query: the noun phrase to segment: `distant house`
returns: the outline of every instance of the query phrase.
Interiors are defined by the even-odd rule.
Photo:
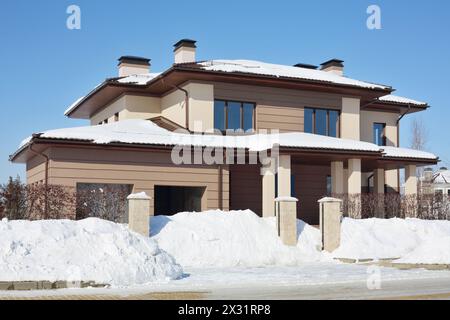
[[[436,195],[443,195],[450,196],[450,171],[445,167],[443,167],[438,170],[434,172],[431,168],[425,169],[424,174],[421,180],[422,182],[422,192],[427,193],[433,193]]]
[[[319,199],[328,194],[360,195],[369,192],[379,194],[399,192],[399,169],[406,169],[405,194],[417,194],[416,167],[435,165],[440,160],[433,154],[399,147],[399,125],[404,116],[427,110],[427,103],[392,95],[395,90],[391,86],[353,79],[344,74],[344,61],[333,59],[322,63],[320,67],[305,64],[283,65],[247,60],[196,60],[196,41],[184,39],[175,44],[173,61],[164,72],[150,72],[150,59],[124,55],[119,60],[117,77],[107,79],[67,109],[66,116],[75,119],[85,119],[90,125],[79,128],[53,130],[37,133],[24,142],[9,160],[27,165],[27,184],[46,183],[72,188],[79,192],[86,190],[102,190],[107,187],[134,192],[146,192],[152,199],[149,215],[170,215],[181,211],[228,210],[250,209],[262,216],[274,216],[274,200],[277,196],[298,198],[297,217],[311,224],[319,224]],[[261,143],[273,129],[279,131],[276,144],[280,149],[270,170],[260,163],[253,164],[205,162],[186,164],[174,163],[171,154],[178,141],[202,151],[210,147],[233,148],[249,157],[256,151],[270,151],[275,143]],[[219,138],[210,132],[225,132],[230,130],[252,132],[244,136]],[[186,132],[183,136],[177,133],[180,128]]]

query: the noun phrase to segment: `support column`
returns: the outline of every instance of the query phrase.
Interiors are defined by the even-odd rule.
[[[275,203],[274,205],[275,197],[275,175],[276,159],[271,158],[271,162],[270,165],[261,169],[262,179],[262,213],[263,217],[275,217]]]
[[[360,219],[361,217],[361,159],[349,159],[348,162],[348,214],[351,218]]]
[[[331,162],[331,170],[332,190],[332,194],[335,195],[341,195],[345,193],[344,190],[344,171],[343,162],[341,161],[337,161],[335,162]]]
[[[322,238],[322,249],[328,252],[332,252],[337,249],[340,245],[341,224],[342,218],[342,212],[341,208],[342,204],[342,200],[333,198],[327,198],[322,199],[318,201],[320,209],[320,227]]]
[[[376,198],[376,217],[379,218],[384,218],[385,216],[384,194],[385,192],[385,170],[383,169],[375,169],[374,172],[374,191],[373,193]]]
[[[405,168],[405,194],[406,198],[405,199],[406,203],[405,208],[405,217],[413,217],[411,218],[417,217],[417,193],[418,191],[417,182],[416,165],[406,165]]]
[[[282,196],[275,199],[277,210],[277,226],[278,234],[284,244],[288,246],[296,246],[297,244],[297,199],[292,197]]]
[[[277,170],[278,176],[278,197],[290,197],[291,195],[291,156],[289,155],[281,155],[279,156],[278,167],[278,172]]]

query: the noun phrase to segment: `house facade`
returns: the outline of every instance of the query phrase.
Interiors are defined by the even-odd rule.
[[[432,154],[399,148],[399,128],[402,118],[412,113],[425,111],[429,106],[425,103],[392,95],[393,87],[352,79],[344,75],[344,62],[335,58],[324,63],[320,67],[304,64],[289,66],[245,60],[219,60],[197,61],[196,56],[196,41],[184,39],[175,44],[173,65],[162,73],[152,73],[149,59],[127,56],[119,58],[118,77],[108,79],[78,100],[66,112],[66,117],[89,120],[90,127],[55,130],[34,134],[11,157],[12,162],[27,164],[27,183],[45,183],[65,186],[77,190],[105,185],[127,188],[133,192],[145,192],[152,198],[151,215],[212,209],[234,210],[249,209],[262,216],[273,216],[275,196],[295,196],[298,200],[297,214],[299,218],[311,224],[319,224],[319,210],[317,200],[329,194],[347,194],[356,196],[366,193],[382,194],[399,192],[399,169],[406,169],[406,194],[417,194],[416,167],[437,164],[438,158]],[[227,145],[210,137],[229,130],[245,132],[241,137],[230,137],[243,153],[247,160],[255,150],[252,139],[278,134],[276,159],[268,166],[275,170],[262,170],[268,164],[254,163],[173,163],[173,150],[175,143],[168,141],[181,129],[185,135],[201,136],[192,145],[198,148],[221,147]]]

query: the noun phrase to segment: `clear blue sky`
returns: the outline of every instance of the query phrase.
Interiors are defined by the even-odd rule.
[[[433,108],[421,114],[409,116],[401,122],[401,145],[408,146],[410,142],[410,122],[415,117],[420,117],[426,122],[429,135],[428,150],[437,153],[450,167],[450,109],[448,96],[450,91],[450,2],[446,0],[437,1],[367,1],[363,0],[333,1],[155,1],[133,0],[123,1],[89,0],[28,1],[3,1],[0,10],[0,95],[2,143],[0,149],[0,182],[5,181],[9,175],[24,174],[24,165],[10,165],[8,157],[22,140],[34,132],[47,129],[82,125],[88,123],[64,118],[63,111],[73,102],[107,77],[116,76],[117,58],[122,55],[138,55],[151,58],[153,71],[160,71],[168,67],[173,61],[172,45],[181,38],[188,37],[198,41],[198,59],[240,58],[261,60],[274,63],[289,64],[300,62],[317,64],[334,57],[345,60],[346,74],[351,77],[391,85],[398,89],[397,94],[428,102]],[[381,6],[382,30],[367,30],[366,25],[366,9],[371,3]],[[66,25],[66,9],[71,3],[81,7],[82,21],[81,30],[67,30]]]

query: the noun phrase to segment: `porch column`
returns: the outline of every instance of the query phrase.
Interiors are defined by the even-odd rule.
[[[348,195],[349,199],[348,208],[348,215],[352,218],[358,219],[361,218],[361,159],[348,159]]]
[[[262,168],[262,209],[262,213],[263,217],[271,217],[275,216],[275,203],[274,205],[275,197],[275,177],[276,159],[271,158],[271,162],[269,166]]]
[[[343,162],[341,161],[334,161],[336,162],[331,162],[331,166],[332,194],[335,195],[341,195],[345,193],[344,190],[344,169]]]
[[[385,182],[385,170],[383,169],[375,169],[374,172],[374,195],[376,198],[376,217],[380,218],[384,218],[385,216],[384,200]]]
[[[289,155],[281,155],[279,156],[278,167],[278,172],[277,170],[278,176],[278,197],[291,197],[291,156]]]
[[[405,217],[417,217],[417,193],[418,191],[417,182],[416,165],[406,165],[405,168],[405,186],[406,204],[405,209],[406,207]]]

